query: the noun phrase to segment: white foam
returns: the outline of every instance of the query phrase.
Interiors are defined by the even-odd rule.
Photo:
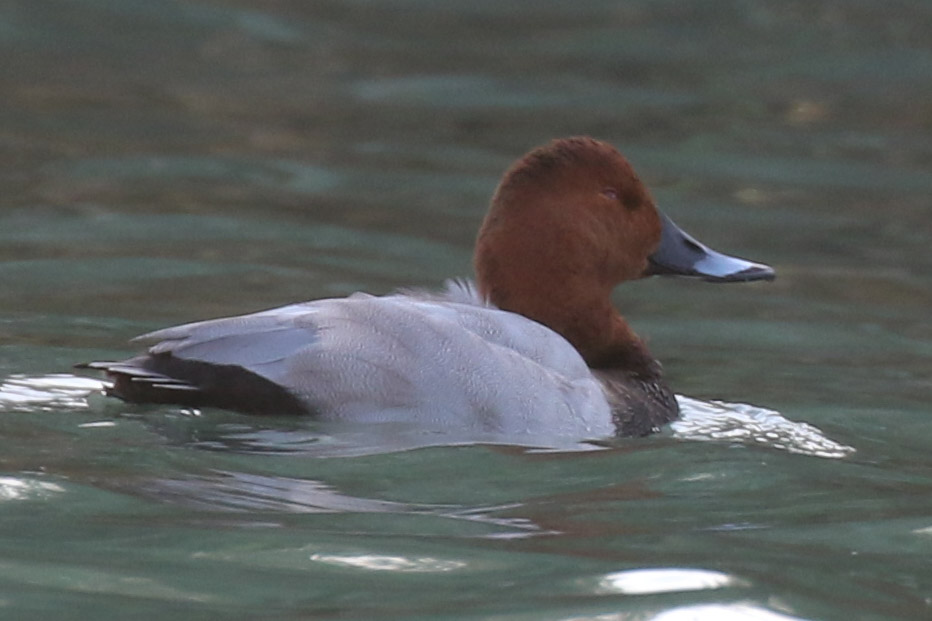
[[[817,428],[807,423],[791,421],[776,411],[751,405],[713,401],[703,401],[683,396],[677,396],[681,411],[681,418],[670,425],[677,438],[692,440],[730,442],[761,445],[794,453],[836,459],[845,457],[854,452],[854,448],[830,439]]]
[[[15,374],[7,377],[0,384],[0,411],[45,411],[60,407],[86,409],[89,395],[102,391],[105,385],[102,381],[68,374],[54,374],[39,376]]]

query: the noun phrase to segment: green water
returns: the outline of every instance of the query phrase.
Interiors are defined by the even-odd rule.
[[[0,619],[498,619],[519,620],[920,619],[932,617],[932,253],[932,5],[926,2],[556,2],[43,0],[0,4],[0,479]],[[543,451],[511,446],[453,446],[380,429],[162,407],[132,407],[99,396],[96,382],[71,376],[73,362],[130,355],[127,338],[158,327],[363,290],[376,293],[468,275],[473,237],[497,178],[512,159],[549,138],[582,132],[610,141],[628,155],[668,215],[712,247],[776,266],[778,281],[738,287],[653,279],[622,287],[615,300],[664,364],[684,405],[685,419],[654,438],[618,441],[601,450]]]

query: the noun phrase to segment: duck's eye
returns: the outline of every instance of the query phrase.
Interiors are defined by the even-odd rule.
[[[611,187],[607,187],[602,190],[601,194],[607,198],[613,201],[618,201],[619,197],[619,193],[616,189]]]

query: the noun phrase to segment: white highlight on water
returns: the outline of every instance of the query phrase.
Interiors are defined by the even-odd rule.
[[[712,401],[708,402],[683,396],[677,396],[681,411],[681,418],[670,425],[675,437],[688,440],[729,442],[760,445],[793,453],[828,458],[843,458],[854,452],[854,448],[834,441],[825,436],[819,429],[807,423],[791,421],[776,411],[751,405]]]
[[[14,500],[24,500],[49,497],[50,495],[65,492],[64,488],[59,485],[54,483],[23,478],[5,476],[0,478],[0,502]]]
[[[715,589],[742,583],[729,575],[721,572],[697,569],[681,568],[649,568],[616,572],[607,574],[600,580],[597,593],[647,594]]]
[[[88,405],[87,398],[91,393],[103,391],[104,385],[103,381],[67,374],[54,374],[39,376],[30,376],[19,374],[7,376],[0,384],[0,411],[47,411],[59,408],[87,409]]]
[[[429,557],[420,557],[412,558],[400,556],[375,555],[371,554],[359,555],[315,554],[310,555],[310,560],[327,564],[373,571],[388,571],[408,573],[424,573],[447,572],[466,567],[466,563],[462,561],[446,560]]]

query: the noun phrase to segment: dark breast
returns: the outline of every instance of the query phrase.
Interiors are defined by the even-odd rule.
[[[673,392],[659,373],[641,376],[617,370],[603,369],[592,369],[593,374],[601,380],[612,409],[613,418],[618,436],[644,436],[657,431],[664,425],[676,419],[679,413],[678,405]]]

